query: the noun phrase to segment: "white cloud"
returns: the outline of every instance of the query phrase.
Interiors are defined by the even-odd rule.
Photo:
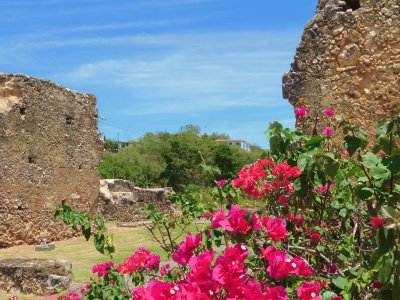
[[[134,116],[165,113],[193,113],[214,109],[219,110],[235,107],[252,107],[279,106],[281,76],[286,69],[282,70],[282,66],[289,66],[293,53],[289,46],[280,46],[292,43],[293,34],[289,32],[282,34],[264,32],[211,33],[202,33],[178,35],[147,36],[147,42],[154,42],[149,50],[156,52],[147,55],[126,57],[122,59],[107,59],[84,64],[64,76],[63,81],[74,82],[85,82],[99,86],[106,84],[115,88],[124,89],[129,95],[126,100],[120,99],[120,103],[124,102],[124,109],[118,112],[124,115]],[[277,45],[275,41],[278,34],[281,44]],[[141,97],[146,101],[140,101]]]

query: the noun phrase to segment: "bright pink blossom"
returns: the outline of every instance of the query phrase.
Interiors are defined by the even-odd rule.
[[[310,238],[311,242],[318,242],[320,238],[321,234],[316,231],[313,231],[311,234]]]
[[[387,221],[383,218],[377,217],[372,216],[370,220],[372,227],[377,230],[383,226],[386,222]]]
[[[286,240],[288,232],[287,233],[286,227],[286,223],[285,219],[279,218],[270,218],[266,216],[262,216],[261,219],[262,223],[265,227],[267,231],[269,239],[270,238],[276,242],[283,240]]]
[[[179,244],[176,252],[172,254],[172,259],[176,262],[181,265],[186,265],[189,261],[189,259],[193,256],[194,252],[194,250],[198,248],[201,244],[201,237],[202,233],[201,232],[194,236],[190,233],[187,234],[186,239],[185,241],[184,241]]]
[[[334,129],[333,128],[328,126],[329,127],[327,127],[323,130],[323,134],[328,137],[332,136],[334,132]]]
[[[220,187],[224,186],[227,182],[227,180],[223,179],[224,180],[220,180],[215,182],[218,187]]]
[[[269,287],[271,286],[265,285],[265,293],[263,296],[262,300],[287,300],[288,298],[288,294],[285,288],[281,286]]]
[[[333,300],[343,300],[343,297],[341,296],[334,296],[330,299]]]
[[[82,298],[80,294],[79,293],[75,291],[72,291],[67,294],[61,297],[63,298],[60,299],[65,300],[82,300]]]
[[[121,274],[132,273],[138,270],[150,269],[157,268],[160,262],[160,257],[157,255],[151,254],[150,251],[144,248],[140,248],[128,258],[121,264],[117,266],[117,268]]]
[[[111,268],[114,267],[114,263],[112,262],[106,262],[102,263],[93,265],[92,269],[92,273],[97,273],[99,277],[103,277],[107,275],[109,273]]]
[[[331,118],[332,117],[333,117],[335,113],[333,109],[334,108],[328,108],[325,112],[327,117]]]
[[[278,177],[279,178],[284,178],[286,179],[299,177],[302,174],[298,166],[291,167],[287,162],[282,162],[275,165],[272,170],[272,174]]]
[[[329,184],[327,182],[325,185],[317,188],[317,192],[323,194],[327,192],[329,188]]]
[[[296,109],[295,114],[298,117],[305,117],[307,115],[308,111],[306,107],[300,107]]]
[[[283,206],[288,206],[288,205],[290,198],[289,196],[285,195],[281,195],[280,197],[279,195],[278,202],[279,204]]]
[[[374,280],[370,283],[372,283],[372,285],[375,289],[379,289],[383,288],[383,286],[378,280]]]
[[[323,299],[319,296],[320,288],[321,288],[320,283],[316,282],[303,282],[297,291],[297,295],[300,299],[301,300],[321,300]]]
[[[235,279],[241,279],[246,280],[245,276],[246,270],[244,264],[244,260],[239,250],[234,248],[226,248],[224,254],[218,257],[215,263],[214,267],[212,271],[212,278],[217,282],[223,285],[228,284]]]

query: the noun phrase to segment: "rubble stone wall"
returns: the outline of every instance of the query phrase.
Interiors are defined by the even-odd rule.
[[[168,194],[172,193],[172,188],[157,188],[147,189],[135,187],[130,181],[118,179],[107,179],[103,180],[100,180],[100,193],[97,210],[97,214],[103,216],[105,220],[109,221],[130,222],[144,221],[144,216],[140,211],[145,205],[150,203],[154,204],[156,208],[164,212],[170,212],[174,210],[167,198]]]
[[[73,279],[72,266],[70,262],[65,260],[26,259],[15,258],[17,259],[12,259],[0,260],[0,291],[11,293],[20,292],[26,294],[45,295],[49,295],[57,293],[57,289],[68,290]]]
[[[90,211],[98,197],[99,189],[99,174],[97,168],[103,152],[103,144],[97,131],[96,99],[93,95],[76,93],[49,81],[31,78],[23,75],[12,75],[0,73],[0,248],[26,243],[40,243],[44,239],[50,241],[70,237],[75,233],[63,224],[53,222],[54,209],[65,203],[76,209]]]
[[[329,107],[333,107],[339,116],[349,119],[367,130],[373,136],[375,125],[378,120],[384,117],[389,117],[400,105],[400,0],[348,0],[344,1],[336,0],[319,0],[315,16],[307,24],[289,73],[283,76],[283,95],[296,107],[299,98],[305,98],[311,114],[319,114]]]

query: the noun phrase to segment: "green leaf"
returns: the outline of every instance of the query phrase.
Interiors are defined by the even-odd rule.
[[[373,167],[369,170],[371,170],[371,174],[374,179],[378,180],[382,180],[387,179],[391,177],[391,173],[386,167],[382,166],[383,167]]]
[[[348,285],[348,280],[346,278],[342,277],[337,277],[332,280],[333,284],[339,288],[339,289],[344,290],[346,285]]]
[[[306,142],[305,146],[308,148],[313,148],[320,147],[322,144],[324,140],[324,138],[320,136],[313,136]]]
[[[383,206],[381,209],[383,215],[389,218],[395,219],[400,218],[400,211],[396,211],[396,210],[389,206]]]
[[[345,146],[347,150],[350,154],[351,156],[359,149],[366,149],[364,148],[368,145],[368,141],[363,137],[346,136],[344,137],[345,145]]]
[[[378,274],[378,279],[380,283],[385,284],[389,281],[391,275],[393,270],[394,260],[394,256],[391,252],[390,254],[384,257],[383,262]]]
[[[333,297],[338,295],[337,294],[331,291],[325,291],[322,295],[323,300],[329,300]]]
[[[301,171],[303,172],[308,168],[310,167],[313,161],[313,153],[311,152],[307,152],[300,155],[297,161],[297,164]]]
[[[383,119],[379,120],[376,126],[376,134],[377,136],[386,135],[388,131],[388,128],[390,121],[386,119]]]
[[[376,155],[370,152],[369,152],[364,155],[361,155],[362,160],[362,164],[366,167],[370,169],[377,166],[380,162]]]

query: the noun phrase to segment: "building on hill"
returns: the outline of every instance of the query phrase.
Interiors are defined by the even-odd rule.
[[[216,140],[215,142],[217,143],[230,145],[231,146],[237,146],[244,150],[249,152],[251,149],[252,145],[246,141],[244,140]]]

